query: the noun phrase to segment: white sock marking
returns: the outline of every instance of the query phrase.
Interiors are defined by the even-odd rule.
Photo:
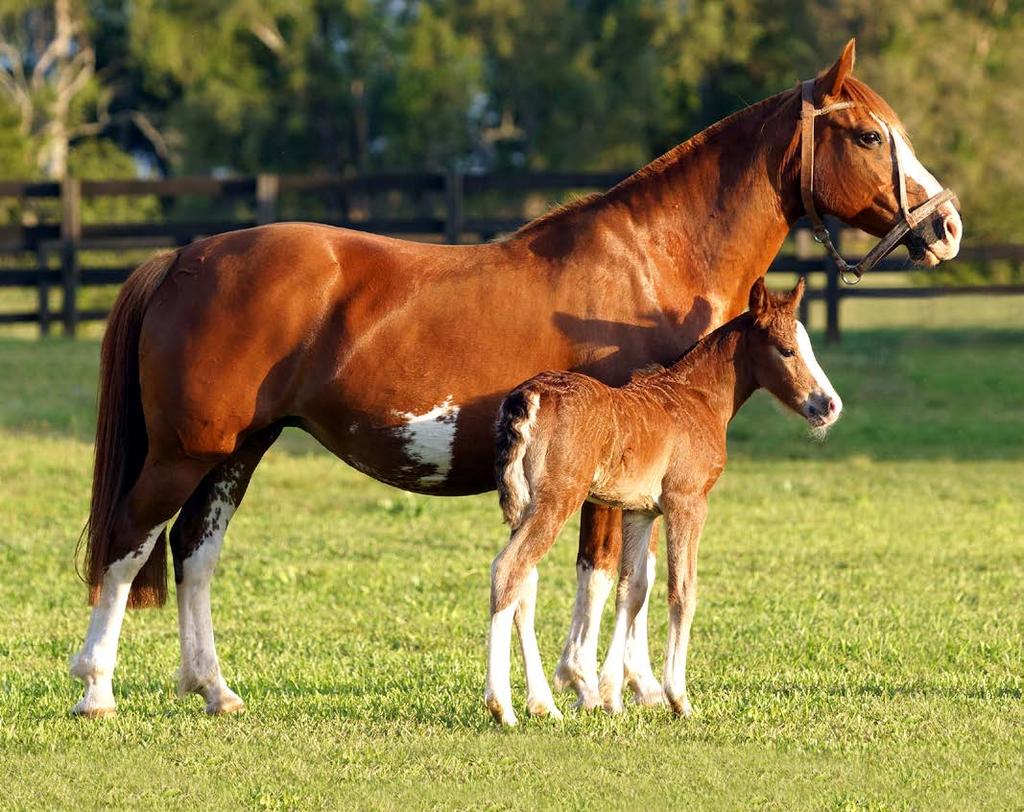
[[[140,547],[106,567],[97,603],[92,610],[85,641],[81,650],[71,659],[70,670],[72,676],[80,678],[85,684],[85,693],[73,712],[87,714],[113,709],[112,677],[116,664],[119,638],[132,582],[150,555],[166,524],[165,522],[150,531]]]

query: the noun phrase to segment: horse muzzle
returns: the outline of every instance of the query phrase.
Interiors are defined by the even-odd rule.
[[[908,233],[905,241],[913,264],[922,267],[934,267],[941,262],[955,258],[959,251],[963,230],[961,216],[951,201],[942,205],[927,219]]]
[[[801,407],[801,412],[810,425],[816,429],[827,429],[835,423],[841,415],[843,406],[841,398],[836,394],[829,394],[819,390],[811,393],[805,400]]]

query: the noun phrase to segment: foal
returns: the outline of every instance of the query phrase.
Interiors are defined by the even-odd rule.
[[[536,565],[550,548],[566,520],[586,499],[623,510],[623,540],[614,632],[598,689],[606,710],[621,711],[627,633],[646,597],[649,577],[646,564],[650,525],[659,514],[666,517],[668,544],[668,594],[670,623],[663,693],[676,713],[688,716],[693,712],[686,692],[686,654],[696,603],[696,566],[698,542],[707,512],[707,498],[726,463],[726,430],[731,418],[756,389],[763,387],[822,433],[839,418],[842,402],[815,359],[807,333],[794,316],[805,287],[802,279],[789,295],[771,295],[759,278],[750,290],[748,311],[707,336],[670,368],[639,375],[622,388],[611,388],[588,376],[572,372],[543,372],[520,385],[504,399],[498,417],[496,471],[501,505],[512,537],[493,563],[486,706],[497,722],[512,725],[517,721],[512,708],[509,653],[513,621],[519,630],[527,688],[527,709],[531,714],[560,716],[542,668],[533,625],[538,575]]]

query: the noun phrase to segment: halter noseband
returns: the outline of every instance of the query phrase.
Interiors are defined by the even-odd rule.
[[[811,222],[815,240],[823,245],[836,263],[843,281],[850,285],[857,284],[865,273],[873,268],[892,251],[907,234],[918,226],[940,206],[956,198],[956,194],[949,189],[944,189],[913,209],[908,206],[905,176],[895,138],[886,124],[885,129],[889,137],[892,159],[897,179],[896,188],[900,211],[900,217],[890,230],[867,255],[854,265],[846,262],[833,243],[828,231],[816,209],[813,198],[814,160],[814,122],[816,117],[855,106],[853,102],[838,102],[816,109],[813,100],[814,79],[801,82],[801,160],[800,179],[801,195],[805,212]]]

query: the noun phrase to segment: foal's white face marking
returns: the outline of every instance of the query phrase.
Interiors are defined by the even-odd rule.
[[[829,420],[828,425],[838,420],[843,408],[842,400],[818,362],[814,354],[808,334],[802,323],[797,321],[796,325],[797,343],[799,353],[803,362],[814,378],[820,392],[831,398],[836,407]]]
[[[438,485],[444,482],[451,468],[453,446],[460,407],[452,402],[454,397],[450,394],[442,403],[422,414],[392,410],[395,416],[405,421],[405,425],[399,426],[395,430],[405,443],[405,453],[419,465],[431,466],[435,469],[433,473],[419,478],[419,485]]]
[[[892,127],[872,112],[872,116],[894,141],[899,159],[905,175],[922,187],[927,195],[931,197],[941,192],[944,188],[931,173],[924,167],[897,128]],[[962,232],[962,222],[960,216],[952,202],[945,202],[938,210],[948,223],[952,220],[952,229],[946,229],[944,239],[929,245],[929,249],[940,260],[952,259],[958,254]]]

